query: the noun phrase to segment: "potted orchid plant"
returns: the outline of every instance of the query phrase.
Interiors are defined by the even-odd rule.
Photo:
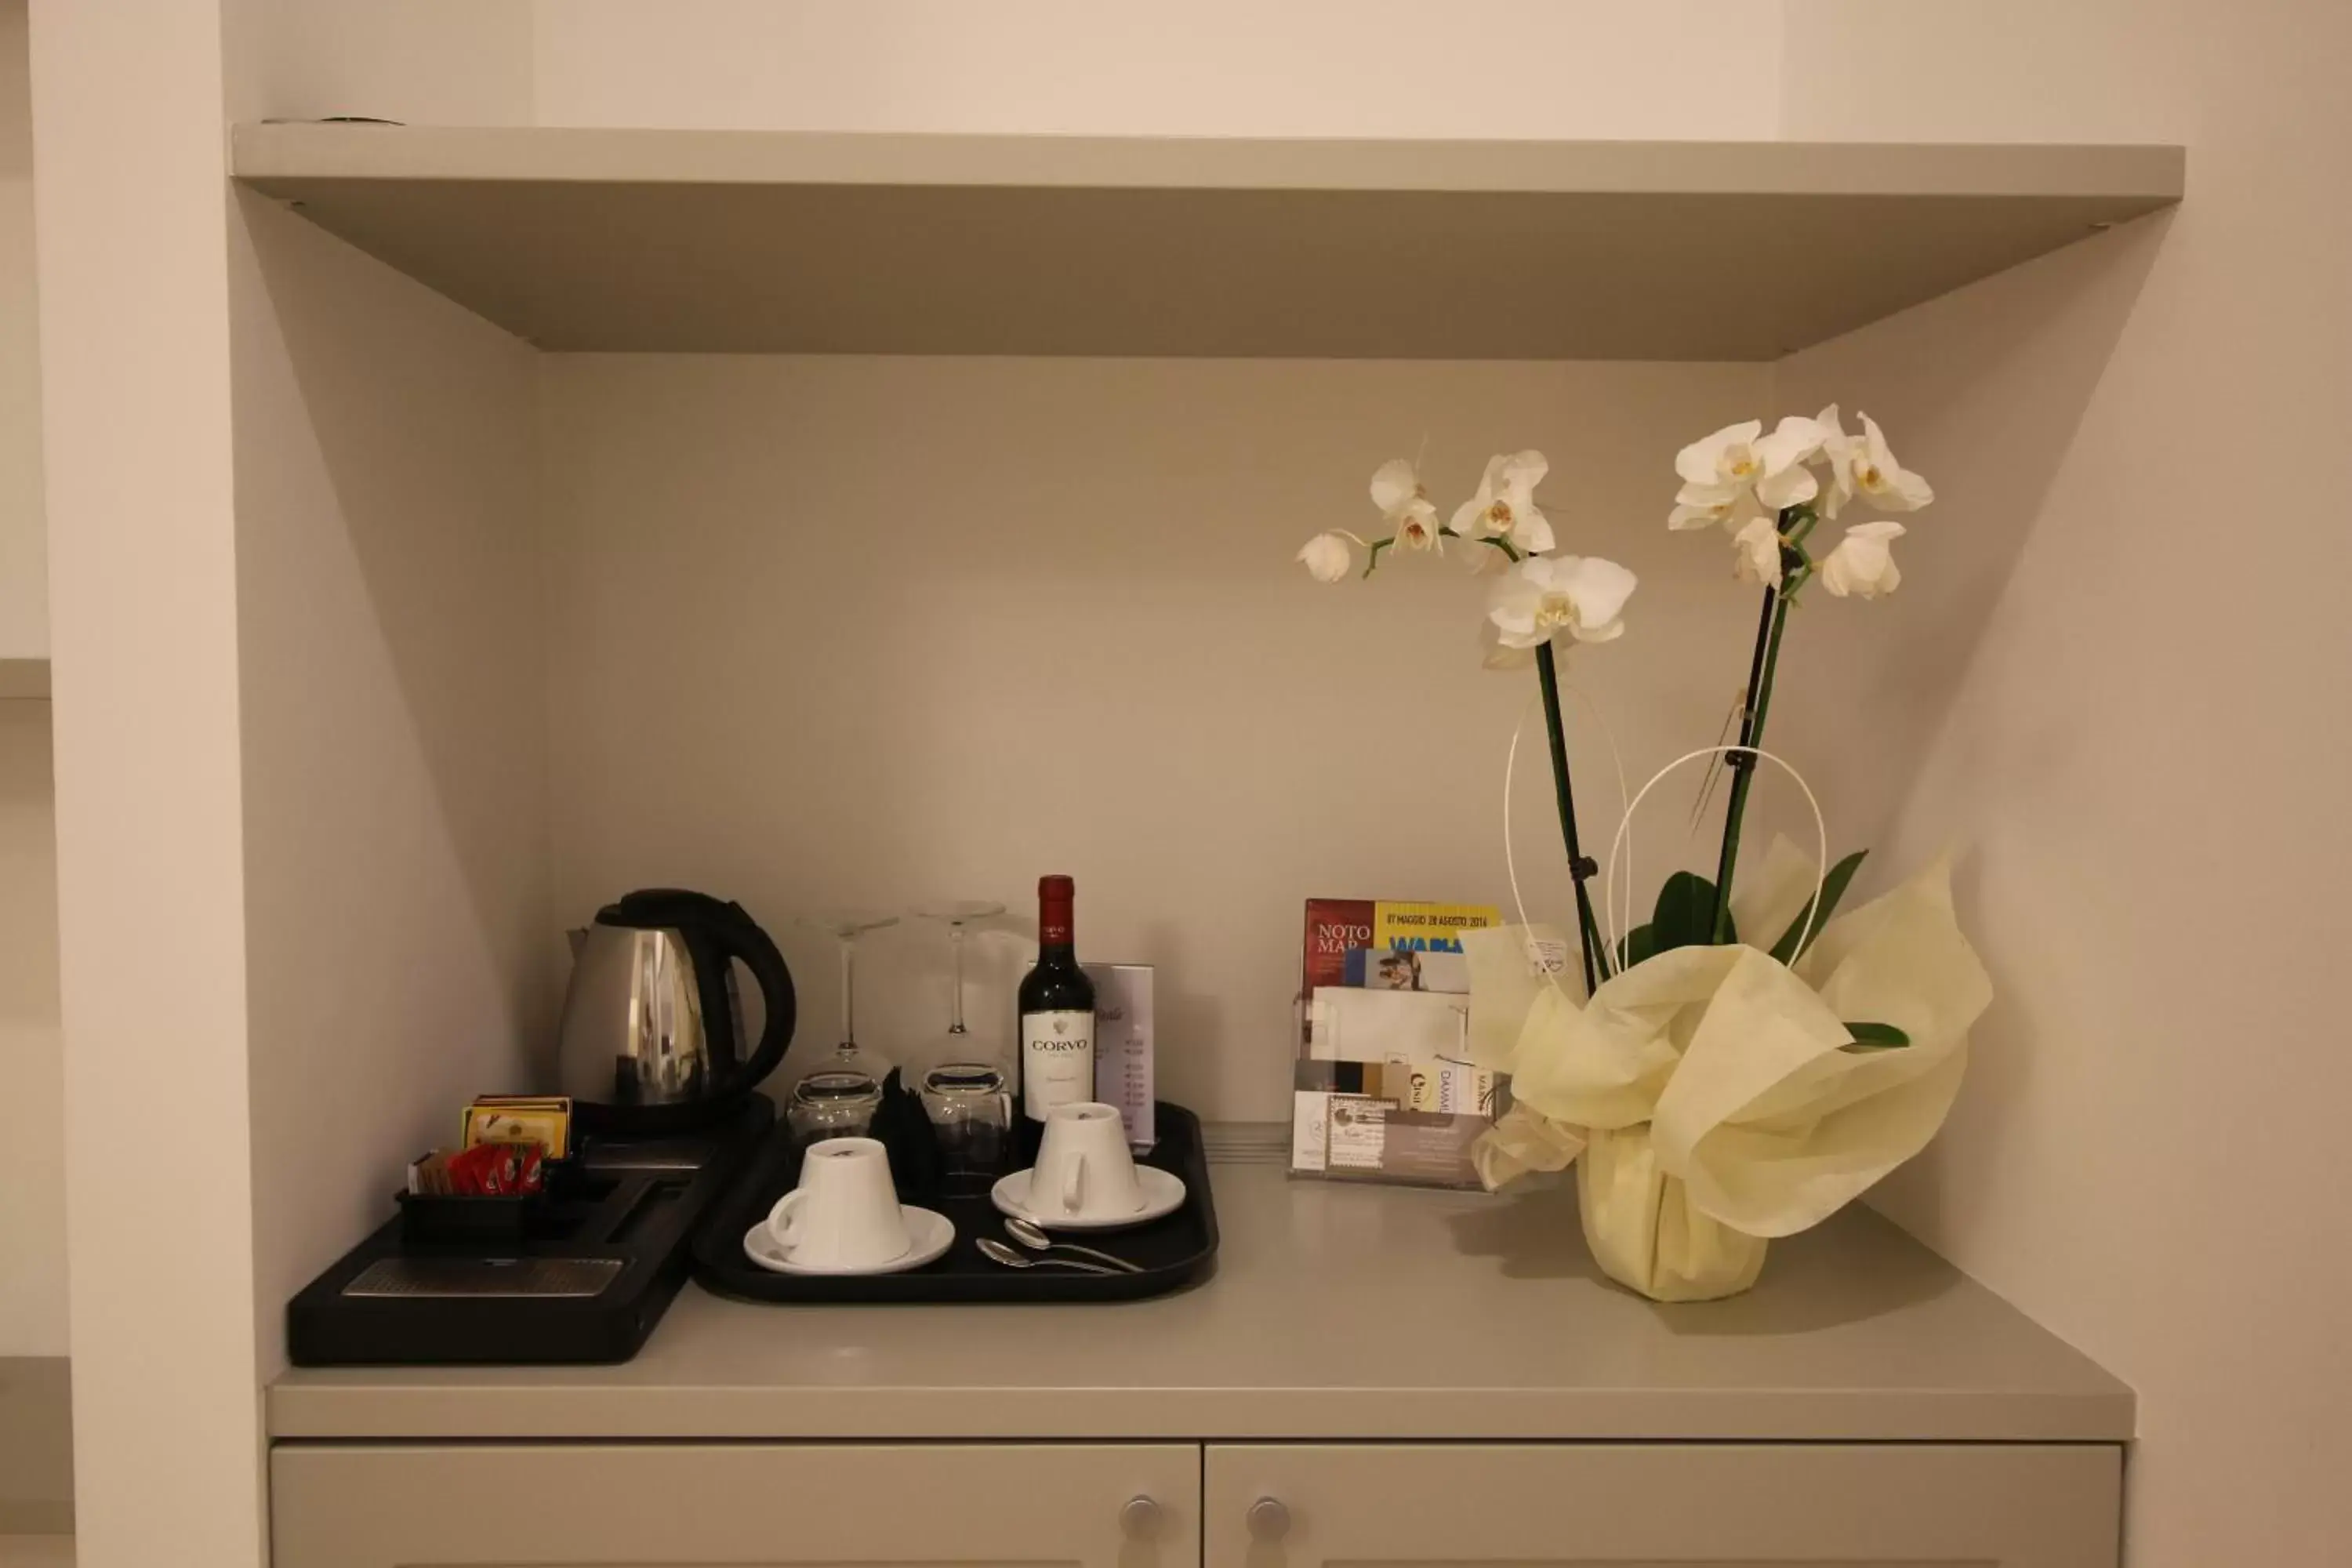
[[[1633,796],[1610,846],[1611,877],[1634,807],[1674,767],[1704,758],[1732,776],[1713,877],[1680,870],[1666,879],[1649,921],[1618,936],[1612,900],[1596,912],[1588,887],[1601,868],[1583,850],[1559,703],[1557,646],[1618,639],[1634,576],[1607,560],[1560,554],[1534,495],[1547,464],[1533,451],[1493,458],[1475,494],[1443,525],[1408,463],[1383,464],[1371,487],[1388,531],[1371,540],[1339,530],[1310,540],[1298,558],[1319,581],[1374,572],[1386,552],[1440,552],[1451,540],[1504,561],[1486,605],[1493,667],[1533,661],[1541,685],[1555,789],[1574,893],[1583,994],[1571,997],[1542,954],[1569,945],[1538,928],[1464,933],[1472,973],[1472,1049],[1483,1063],[1509,1072],[1513,1104],[1480,1143],[1480,1171],[1490,1187],[1575,1163],[1582,1228],[1609,1276],[1658,1300],[1709,1300],[1748,1289],[1760,1273],[1768,1241],[1815,1225],[1927,1144],[1948,1110],[1966,1064],[1966,1030],[1990,1002],[1990,983],[1954,919],[1944,859],[1864,908],[1832,918],[1864,858],[1859,851],[1831,866],[1825,825],[1814,857],[1780,839],[1735,888],[1748,797],[1760,760],[1790,767],[1763,745],[1790,610],[1814,583],[1833,598],[1878,599],[1901,584],[1891,546],[1934,491],[1899,463],[1874,421],[1850,434],[1833,406],[1815,416],[1730,425],[1681,449],[1671,530],[1723,529],[1738,577],[1763,590],[1735,742],[1678,757]],[[1825,552],[1819,535],[1831,523],[1843,532]]]

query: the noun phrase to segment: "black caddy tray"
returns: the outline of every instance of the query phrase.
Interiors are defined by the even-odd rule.
[[[849,1276],[782,1275],[761,1268],[744,1255],[743,1237],[798,1181],[800,1156],[784,1127],[779,1126],[698,1231],[692,1247],[694,1277],[708,1290],[736,1299],[771,1303],[932,1302],[1058,1302],[1129,1300],[1166,1294],[1204,1279],[1213,1271],[1219,1237],[1200,1123],[1191,1111],[1161,1100],[1154,1112],[1159,1144],[1139,1162],[1173,1173],[1187,1184],[1186,1202],[1172,1214],[1131,1230],[1056,1234],[1144,1266],[1142,1274],[1096,1275],[1061,1268],[1014,1269],[988,1261],[976,1251],[975,1239],[982,1235],[1009,1242],[1000,1215],[987,1197],[904,1198],[945,1215],[956,1226],[956,1240],[940,1260],[903,1273]]]
[[[754,1094],[728,1123],[676,1140],[597,1140],[545,1200],[455,1199],[422,1205],[428,1211],[454,1205],[516,1205],[492,1235],[464,1236],[465,1225],[420,1236],[407,1215],[392,1218],[292,1299],[287,1309],[289,1359],[296,1365],[607,1363],[626,1361],[639,1350],[688,1277],[688,1238],[699,1218],[730,1192],[775,1119],[772,1102]],[[406,1268],[408,1278],[389,1289],[370,1289],[371,1268]]]

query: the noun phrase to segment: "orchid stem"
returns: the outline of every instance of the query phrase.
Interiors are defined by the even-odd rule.
[[[1542,693],[1559,814],[1574,884],[1585,984],[1589,997],[1610,971],[1605,942],[1598,931],[1587,888],[1588,868],[1580,847],[1573,804],[1572,786],[1564,733],[1557,669],[1552,645],[1548,640],[1538,647],[1537,665]]]
[[[1738,742],[1741,749],[1728,759],[1734,772],[1717,874],[1717,903],[1713,929],[1713,940],[1719,944],[1731,940],[1730,900],[1744,813],[1756,769],[1756,750],[1761,742],[1790,600],[1780,587],[1768,587],[1762,608]]]

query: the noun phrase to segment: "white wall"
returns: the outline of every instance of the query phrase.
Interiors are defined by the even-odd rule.
[[[631,886],[677,883],[739,897],[786,947],[804,992],[801,1057],[833,1039],[838,994],[828,942],[789,928],[791,916],[844,903],[903,907],[933,897],[996,897],[1033,921],[1034,878],[1052,869],[1077,877],[1085,952],[1163,965],[1163,1090],[1218,1120],[1286,1116],[1301,901],[1314,895],[1508,900],[1499,847],[1500,782],[1512,724],[1535,696],[1533,672],[1482,673],[1477,645],[1484,586],[1447,562],[1402,561],[1369,583],[1318,586],[1289,558],[1311,532],[1377,523],[1365,484],[1381,460],[1424,447],[1431,488],[1450,509],[1495,448],[1543,447],[1562,474],[1554,517],[1564,542],[1619,557],[1643,575],[1627,641],[1574,660],[1643,772],[1714,727],[1745,658],[1749,604],[1718,543],[1665,535],[1675,446],[1764,403],[1765,366],[624,356],[551,356],[545,363],[557,913],[572,921]],[[919,925],[877,937],[860,1016],[885,1054],[921,1058],[946,1020],[944,937]],[[1530,742],[1518,819],[1531,895],[1566,908],[1538,743]],[[978,1027],[1003,1027],[1015,959],[1005,952],[973,994]],[[1596,735],[1587,801],[1615,800]]]
[[[2347,1426],[2341,1110],[2352,1089],[2333,982],[2352,931],[2338,889],[2352,852],[2340,797],[2351,753],[2340,721],[2352,637],[2339,602],[2352,540],[2311,486],[2352,425],[2352,298],[2343,282],[2352,228],[2340,171],[2352,131],[2338,68],[2352,53],[2352,11],[2290,2],[1954,5],[1794,0],[1788,58],[1809,62],[1815,91],[1792,74],[1790,134],[1884,138],[2149,137],[2189,142],[2189,197],[2179,210],[1799,358],[1783,370],[1784,403],[1835,392],[1885,414],[1944,497],[1916,528],[1899,622],[1886,666],[1939,670],[1916,781],[1890,805],[1880,847],[1899,861],[1963,844],[1962,908],[2000,994],[1977,1038],[1970,1081],[1944,1137],[1879,1198],[1904,1224],[2136,1385],[2143,1436],[2130,1468],[2127,1561],[2136,1568],[2339,1562],[2352,1532]]]
[[[553,947],[546,896],[545,773],[531,350],[268,202],[233,196],[229,232],[248,1029],[253,1174],[257,1356],[264,1379],[283,1364],[282,1302],[378,1221],[405,1160],[444,1136],[457,1108],[475,1094],[527,1083],[522,1044],[546,1032]],[[529,8],[519,0],[380,7],[359,0],[238,0],[226,13],[226,100],[232,120],[341,111],[475,121],[527,119]]]
[[[265,200],[247,195],[233,213],[232,285],[249,1068],[254,1127],[254,1231],[258,1352],[265,1378],[284,1363],[280,1303],[378,1222],[407,1159],[446,1139],[457,1110],[477,1093],[532,1087],[521,1050],[547,1032],[555,940],[547,902],[545,713],[534,501],[533,353],[526,346]]]
[[[50,528],[68,1217],[79,1561],[89,1568],[252,1565],[264,1555],[259,1386],[278,1363],[281,1308],[293,1284],[349,1241],[433,1110],[500,1075],[544,988],[517,931],[544,923],[533,841],[495,842],[520,794],[536,794],[538,739],[507,704],[517,685],[535,686],[535,608],[507,542],[530,527],[509,479],[530,471],[524,351],[347,254],[279,214],[235,208],[222,162],[227,121],[356,108],[410,118],[527,119],[528,70],[517,6],[324,7],[278,0],[199,5],[41,0],[33,28],[47,513]],[[415,550],[460,563],[458,588],[420,581]],[[158,1227],[157,1173],[167,1173],[173,1223]],[[333,1121],[369,1129],[346,1142],[317,1131]],[[498,465],[468,464],[467,450],[496,447]]]
[[[535,116],[541,123],[858,130],[1297,136],[1690,139],[1769,137],[1777,132],[1781,0],[1461,0],[1442,6],[1409,0],[1195,0],[1184,5],[1105,5],[1084,0],[537,0]]]
[[[233,119],[361,116],[417,123],[479,125],[525,123],[530,121],[534,0],[231,0],[221,7]]]
[[[47,658],[48,650],[46,531],[42,521],[37,289],[32,219],[29,75],[26,65],[26,6],[24,0],[0,0],[0,660]]]
[[[46,483],[50,555],[62,1011],[67,1031],[65,1118],[77,1500],[82,1563],[92,1566],[253,1563],[262,1552],[248,1149],[235,570],[219,22],[216,6],[173,0],[120,0],[104,7],[40,0],[32,28]],[[173,1223],[160,1226],[153,1173],[166,1173]]]
[[[790,916],[824,906],[987,895],[1024,912],[1040,869],[1078,872],[1087,952],[1167,966],[1168,1090],[1217,1117],[1283,1117],[1298,900],[1318,891],[1503,898],[1492,805],[1520,684],[1480,679],[1467,653],[1477,591],[1449,580],[1319,594],[1284,563],[1307,531],[1363,519],[1362,481],[1377,460],[1429,441],[1433,469],[1465,487],[1493,446],[1533,441],[1569,459],[1572,418],[1590,414],[1625,444],[1603,458],[1608,497],[1649,519],[1662,492],[1643,460],[1751,404],[1761,373],[1381,367],[551,361],[550,470],[556,549],[557,909],[572,921],[628,885],[680,880],[740,896],[785,945],[803,984],[803,1053],[829,1040],[838,1015],[833,956]],[[1079,0],[536,0],[534,119],[553,124],[1171,135],[1740,138],[1776,132],[1782,28],[1780,0],[1512,0],[1102,6]],[[942,940],[914,924],[872,938],[863,1016],[887,1051],[922,1058],[945,1012]],[[1121,739],[1089,791],[1050,803],[1007,738],[1046,710],[1056,685],[1067,712]],[[1622,549],[1658,569],[1641,611],[1725,639],[1719,667],[1737,664],[1739,613],[1703,617],[1685,595],[1729,591],[1706,562],[1643,535]],[[883,557],[825,520],[871,483],[906,508],[926,629],[907,626]],[[1394,796],[1398,743],[1375,726],[1382,710],[1409,709],[1445,765],[1410,806]],[[1632,703],[1599,658],[1591,666],[1639,754],[1658,752],[1675,708]],[[998,942],[973,989],[978,1027],[997,1028],[1022,949]],[[638,595],[657,580],[661,604],[725,603],[730,613],[644,636]],[[1089,650],[1060,663],[1035,627],[1047,592]],[[1554,833],[1538,795],[1521,826],[1539,861]],[[1119,520],[1074,543],[1073,510],[1100,507]],[[719,563],[696,572],[668,563],[683,535]],[[1631,412],[1601,414],[1617,386],[1638,387]],[[877,443],[914,418],[923,440]]]

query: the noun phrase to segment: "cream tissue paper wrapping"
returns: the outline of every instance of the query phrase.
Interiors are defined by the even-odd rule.
[[[1768,1241],[1816,1225],[1927,1145],[1948,1111],[1966,1066],[1967,1032],[1992,998],[1990,980],[1953,916],[1948,858],[1940,858],[1886,896],[1829,921],[1792,971],[1753,946],[1689,947],[1661,953],[1606,981],[1581,1008],[1530,959],[1533,942],[1559,933],[1517,926],[1463,933],[1472,973],[1471,1050],[1481,1064],[1509,1070],[1514,1106],[1478,1147],[1480,1172],[1489,1189],[1579,1160],[1580,1215],[1596,1259],[1610,1277],[1659,1301],[1707,1300],[1748,1289],[1760,1271]],[[1811,891],[1812,859],[1780,840],[1733,908],[1740,931],[1780,932],[1800,914]],[[1909,1046],[1853,1051],[1845,1021],[1892,1024],[1909,1035]]]

